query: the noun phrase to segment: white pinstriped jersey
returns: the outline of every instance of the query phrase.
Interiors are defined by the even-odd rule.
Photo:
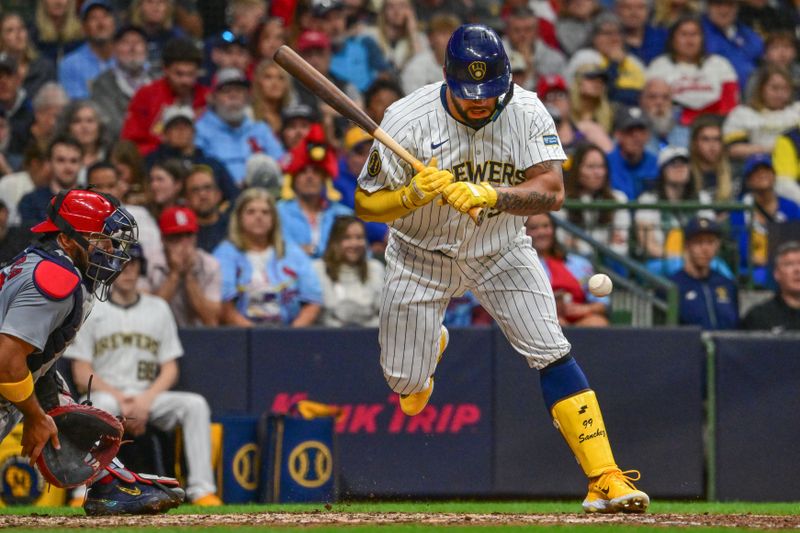
[[[566,160],[552,119],[535,93],[515,86],[512,98],[493,121],[476,130],[458,121],[450,115],[446,107],[444,82],[439,82],[422,87],[391,105],[386,111],[381,127],[419,160],[427,163],[435,155],[440,169],[450,169],[457,181],[489,182],[496,186],[513,186],[525,180],[525,170],[535,164],[549,160]],[[523,232],[524,217],[511,215],[491,210],[482,226],[478,227],[466,216],[446,205],[440,206],[434,201],[391,223],[392,235],[403,242],[461,259],[492,255],[510,246],[512,241]],[[396,190],[409,183],[414,174],[413,168],[376,140],[359,178],[359,186],[369,193],[384,189]]]

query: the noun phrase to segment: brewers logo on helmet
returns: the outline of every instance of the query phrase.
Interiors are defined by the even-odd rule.
[[[477,24],[464,24],[455,31],[448,42],[445,60],[445,74],[447,86],[456,97],[464,99],[483,99],[497,97],[508,92],[511,87],[511,69],[509,60],[500,37],[488,26]]]

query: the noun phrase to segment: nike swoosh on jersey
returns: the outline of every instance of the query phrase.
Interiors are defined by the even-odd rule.
[[[444,144],[449,141],[449,139],[445,139],[447,140],[441,142],[437,144],[432,142],[431,145],[431,149],[435,150]]]

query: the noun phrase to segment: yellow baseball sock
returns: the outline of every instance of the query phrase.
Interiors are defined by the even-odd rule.
[[[587,477],[592,478],[600,475],[606,470],[618,468],[613,457],[606,429],[595,393],[591,390],[586,390],[561,400],[554,404],[551,411],[555,424],[564,438],[577,459]]]

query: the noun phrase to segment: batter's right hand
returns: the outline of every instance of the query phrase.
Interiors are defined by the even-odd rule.
[[[30,457],[30,465],[33,466],[48,441],[51,441],[54,448],[60,449],[60,445],[58,437],[58,430],[52,418],[42,412],[42,416],[38,416],[33,418],[26,417],[23,422],[22,449],[22,455]]]
[[[437,162],[435,157],[430,160],[426,167],[412,178],[411,182],[406,187],[404,198],[415,207],[420,207],[425,205],[437,197],[443,189],[454,181],[452,173],[446,170],[440,170],[436,168]]]

